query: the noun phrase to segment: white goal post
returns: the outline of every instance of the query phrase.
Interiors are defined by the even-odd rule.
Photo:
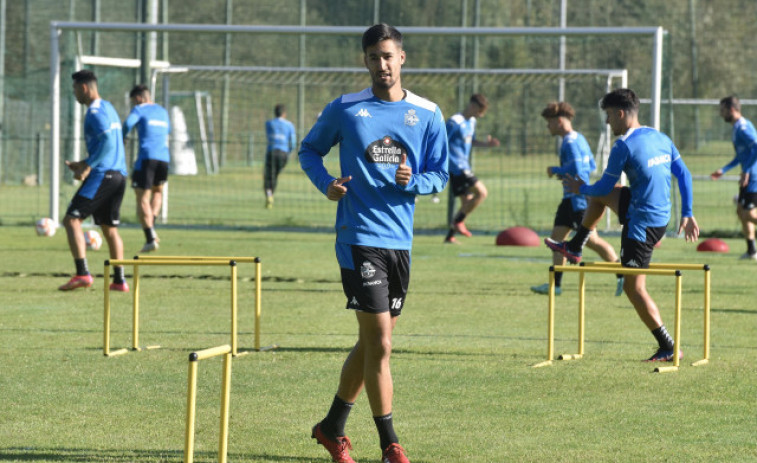
[[[61,71],[60,36],[63,31],[161,32],[215,33],[238,34],[268,34],[314,36],[323,35],[362,35],[365,30],[364,26],[259,26],[227,25],[106,23],[52,21],[50,25],[51,55],[50,77],[51,117],[50,170],[51,174],[50,197],[50,217],[57,222],[60,217],[59,203],[60,181],[60,106],[60,78]],[[479,27],[399,27],[406,36],[423,35],[427,36],[486,37],[510,36],[647,36],[653,39],[651,54],[652,85],[650,95],[652,99],[650,120],[652,127],[659,128],[660,122],[660,103],[662,75],[662,52],[664,31],[662,27],[569,27],[565,28],[551,27],[527,27],[505,28]],[[469,72],[477,72],[488,73],[490,69],[456,69],[448,70],[455,73]],[[523,70],[501,70],[506,71],[518,72]],[[555,70],[543,70],[554,74]]]

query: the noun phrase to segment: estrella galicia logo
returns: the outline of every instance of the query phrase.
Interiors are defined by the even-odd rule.
[[[366,162],[379,164],[392,165],[396,166],[400,164],[402,158],[402,154],[407,154],[407,150],[404,145],[388,136],[385,136],[381,139],[373,142],[366,148],[365,155]]]

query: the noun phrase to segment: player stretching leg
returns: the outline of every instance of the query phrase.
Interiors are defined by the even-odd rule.
[[[607,167],[599,181],[591,185],[568,175],[562,180],[567,191],[590,197],[589,205],[576,235],[568,242],[556,242],[548,238],[544,242],[553,251],[561,252],[572,264],[580,261],[583,246],[608,207],[616,213],[623,224],[621,246],[621,263],[624,268],[648,268],[655,245],[664,235],[671,213],[670,191],[671,175],[676,176],[682,203],[679,233],[684,232],[686,240],[697,241],[700,230],[693,215],[693,196],[691,175],[673,142],[665,135],[655,129],[641,126],[638,120],[639,99],[630,89],[617,89],[605,95],[600,103],[613,134],[620,137],[612,147]],[[682,358],[683,353],[674,351],[674,343],[663,323],[658,307],[646,289],[646,275],[626,275],[624,290],[640,318],[658,341],[658,349],[647,361],[672,361],[677,354]],[[623,171],[628,176],[631,188],[615,186]]]

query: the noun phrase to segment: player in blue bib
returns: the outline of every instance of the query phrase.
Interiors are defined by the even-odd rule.
[[[485,141],[476,139],[475,134],[477,120],[481,118],[486,114],[488,107],[488,101],[483,94],[473,94],[463,112],[451,116],[446,124],[449,149],[449,169],[451,194],[461,200],[460,208],[453,218],[444,243],[457,243],[455,236],[456,233],[469,237],[472,235],[465,224],[466,218],[486,199],[488,192],[484,184],[473,173],[470,162],[471,151],[473,147],[495,147],[500,145],[499,140],[488,135]]]
[[[286,107],[282,104],[277,104],[274,109],[275,118],[267,121],[265,125],[267,141],[267,148],[265,157],[264,172],[264,191],[266,198],[265,208],[270,209],[273,207],[275,189],[276,189],[278,176],[287,164],[290,152],[295,148],[296,142],[295,126],[286,119]]]
[[[100,226],[109,248],[111,259],[123,259],[123,243],[118,230],[120,219],[120,208],[125,190],[127,176],[120,119],[116,111],[110,103],[100,98],[95,74],[87,69],[72,74],[74,95],[77,101],[88,108],[84,120],[84,136],[89,157],[81,161],[66,161],[67,166],[82,183],[68,207],[63,223],[67,233],[69,247],[76,267],[76,275],[58,289],[66,291],[93,285],[93,278],[89,272],[86,257],[86,244],[82,229],[82,221],[92,215],[96,224]],[[122,266],[115,266],[113,283],[109,286],[111,290],[128,292],[129,288],[124,278],[124,270]]]
[[[542,111],[541,115],[547,122],[547,127],[551,135],[563,137],[559,155],[560,165],[547,167],[547,176],[561,179],[566,176],[579,177],[585,184],[589,182],[590,175],[596,168],[593,155],[587,141],[583,135],[573,130],[572,120],[576,112],[568,102],[551,102]],[[572,230],[578,230],[587,206],[587,201],[584,195],[574,193],[563,188],[563,198],[557,209],[550,238],[556,242],[564,241]],[[612,246],[595,233],[591,233],[586,245],[598,254],[605,262],[618,262],[617,255]],[[555,295],[559,295],[563,292],[561,285],[563,272],[555,272]],[[549,294],[549,283],[530,287],[537,294]],[[553,265],[565,265],[565,259],[561,253],[553,252]],[[621,296],[624,279],[623,275],[617,275],[616,296]]]
[[[437,105],[402,88],[400,74],[405,58],[401,34],[392,26],[378,24],[365,31],[362,41],[365,65],[371,77],[372,86],[360,92],[343,95],[327,105],[301,145],[299,159],[301,166],[315,186],[329,199],[338,202],[336,218],[336,252],[348,309],[354,309],[359,327],[358,339],[343,366],[338,388],[327,416],[313,427],[312,436],[329,451],[334,461],[353,463],[348,451],[352,447],[343,429],[351,409],[364,386],[379,435],[383,462],[408,463],[393,427],[392,412],[393,389],[389,363],[392,333],[405,302],[409,279],[415,197],[441,192],[447,183],[448,147],[443,115]],[[335,144],[339,144],[340,173],[335,178],[325,169],[323,159]]]
[[[137,85],[130,92],[130,97],[133,107],[129,115],[123,124],[123,133],[125,138],[134,127],[138,128],[139,145],[138,157],[132,175],[132,186],[136,194],[137,208],[137,215],[143,228],[146,241],[140,252],[150,252],[158,249],[159,240],[154,229],[154,223],[160,211],[162,205],[163,187],[167,180],[170,157],[168,148],[170,129],[170,121],[168,113],[162,106],[152,102],[149,90],[145,85]]]
[[[655,244],[663,237],[671,214],[670,188],[672,173],[677,179],[682,203],[679,233],[684,232],[686,240],[697,241],[700,230],[692,213],[693,197],[691,175],[673,142],[665,135],[653,128],[641,126],[638,120],[639,99],[631,89],[617,89],[605,95],[600,103],[613,134],[620,137],[612,147],[607,167],[599,181],[591,185],[578,178],[566,176],[562,182],[568,191],[589,196],[590,200],[581,225],[570,242],[558,242],[547,238],[544,243],[554,251],[560,252],[572,263],[580,262],[582,248],[608,207],[617,214],[622,225],[621,266],[633,268],[648,268]],[[673,361],[676,355],[682,356],[682,352],[675,353],[673,340],[663,324],[658,307],[646,289],[646,275],[626,275],[623,289],[643,322],[651,331],[658,343],[658,349],[647,361]],[[615,186],[623,171],[627,176],[631,187]]]
[[[716,180],[729,170],[738,165],[742,168],[738,184],[739,188],[739,194],[737,200],[737,214],[742,224],[742,229],[747,245],[747,251],[739,258],[757,261],[757,247],[755,247],[755,224],[757,224],[757,132],[753,124],[742,116],[740,102],[736,96],[729,96],[720,100],[720,114],[724,121],[733,125],[732,140],[735,151],[735,158],[726,165],[711,174],[711,179]]]

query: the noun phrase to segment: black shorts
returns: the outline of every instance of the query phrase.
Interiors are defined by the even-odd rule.
[[[454,196],[460,196],[467,193],[470,188],[478,181],[477,177],[470,170],[466,170],[460,175],[454,175],[450,174],[450,184],[451,190]]]
[[[620,193],[619,203],[618,210],[618,217],[620,225],[625,225],[627,221],[627,215],[630,204],[631,197],[630,188],[628,187],[622,187]]]
[[[567,227],[573,230],[577,230],[581,223],[585,212],[585,210],[574,210],[572,203],[571,198],[564,198],[557,209],[553,225],[555,227],[560,226]]]
[[[83,220],[92,215],[96,225],[104,225],[117,227],[120,222],[120,208],[126,187],[126,179],[119,171],[107,171],[102,181],[92,200],[77,193],[72,200],[66,212],[67,216],[78,218]]]
[[[167,162],[149,159],[142,162],[139,170],[134,170],[132,174],[132,188],[149,189],[155,186],[159,186],[163,184],[167,181],[169,164]]]
[[[655,227],[646,227],[646,240],[643,242],[632,239],[628,236],[628,225],[623,225],[622,234],[620,256],[622,267],[639,268],[649,268],[654,247],[662,238],[666,231],[667,226]]]
[[[353,245],[344,245],[337,242],[337,253],[342,252],[340,263],[343,289],[348,302],[345,308],[370,313],[383,313],[389,311],[392,317],[399,316],[404,305],[409,282],[410,268],[410,253],[406,250],[395,250]],[[353,264],[350,268],[345,266],[347,260],[351,260]]]
[[[754,209],[757,205],[757,193],[753,192],[747,192],[742,186],[739,191],[738,200],[738,204],[741,205],[744,210],[749,210]]]

